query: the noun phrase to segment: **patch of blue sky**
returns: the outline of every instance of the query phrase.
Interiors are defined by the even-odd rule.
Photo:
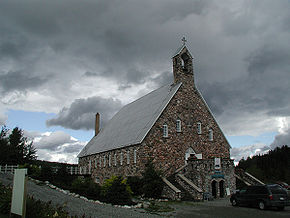
[[[227,138],[229,142],[232,147],[239,147],[249,145],[258,144],[262,144],[269,145],[274,141],[275,137],[278,133],[276,132],[266,132],[268,133],[264,133],[257,136],[246,135],[236,136],[227,136]]]
[[[50,119],[56,116],[56,114],[52,113],[37,112],[33,112],[18,110],[10,110],[6,113],[8,117],[6,124],[6,125],[9,129],[13,129],[14,127],[18,127],[22,129],[27,131],[48,132],[62,131],[67,133],[69,134],[80,141],[89,141],[94,135],[94,130],[87,131],[85,130],[76,130],[68,129],[58,126],[54,126],[50,127],[46,126],[46,120]]]

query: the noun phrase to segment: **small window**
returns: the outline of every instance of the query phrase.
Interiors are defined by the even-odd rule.
[[[213,141],[213,130],[211,129],[209,129],[209,141]]]
[[[108,165],[109,163],[109,167],[111,167],[111,154],[109,154],[108,163],[109,161]]]
[[[134,164],[138,163],[137,162],[137,151],[138,150],[134,149]]]
[[[130,164],[130,150],[128,148],[127,153],[127,164]]]
[[[176,130],[177,132],[181,132],[181,120],[179,119],[177,119],[176,124]]]
[[[99,166],[101,167],[102,166],[101,163],[101,155],[99,158]]]
[[[99,167],[98,166],[98,162],[96,158],[95,163],[95,168]]]
[[[114,165],[117,166],[117,156],[115,152],[114,155]]]
[[[167,124],[164,124],[163,127],[163,137],[168,137],[168,128]]]
[[[198,134],[202,134],[202,129],[201,122],[198,122],[197,125],[197,132]]]
[[[121,151],[120,156],[120,165],[123,165],[123,153]]]

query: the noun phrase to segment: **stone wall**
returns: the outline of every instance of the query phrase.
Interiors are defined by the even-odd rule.
[[[153,160],[155,167],[163,172],[165,177],[169,177],[179,168],[185,164],[185,154],[188,148],[192,148],[197,153],[201,153],[204,159],[215,157],[230,158],[230,146],[199,92],[195,87],[193,79],[192,63],[188,67],[192,72],[184,72],[180,66],[180,62],[176,61],[178,69],[174,69],[175,75],[178,75],[178,81],[182,81],[182,85],[162,113],[141,144],[127,147],[85,157],[79,158],[79,166],[85,170],[82,171],[90,172],[93,178],[102,183],[105,178],[109,178],[113,175],[132,176],[140,176],[149,158]],[[177,119],[181,119],[181,132],[176,132],[176,123]],[[163,125],[168,124],[168,137],[163,137]],[[197,123],[201,122],[201,135],[197,131]],[[213,140],[209,140],[209,130],[213,129]],[[137,158],[136,163],[133,162],[134,149],[137,153]],[[127,165],[127,153],[129,149],[130,161]],[[121,166],[120,153],[123,153],[123,163]],[[114,156],[116,153],[117,165],[114,165]],[[111,154],[111,167],[109,164],[109,158]],[[101,164],[98,163],[101,157]],[[179,58],[177,55],[174,59]],[[104,166],[104,159],[106,162]]]
[[[207,159],[201,160],[189,158],[187,167],[183,169],[182,173],[196,185],[201,188],[205,192],[212,193],[212,182],[216,180],[216,184],[219,184],[220,180],[224,182],[224,196],[226,196],[226,188],[230,188],[229,189],[231,193],[236,189],[235,182],[234,171],[234,167],[233,160],[229,159],[221,159],[221,168],[215,170],[214,159]],[[219,187],[216,187],[217,193],[217,197],[221,196]]]

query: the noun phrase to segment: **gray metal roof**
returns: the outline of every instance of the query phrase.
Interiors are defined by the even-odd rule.
[[[103,152],[107,151],[132,145],[141,143],[147,134],[161,114],[181,85],[181,83],[174,85],[167,85],[155,90],[148,94],[125,106],[115,115],[99,133],[97,136],[93,137],[83,149],[77,157],[83,157],[89,155]]]

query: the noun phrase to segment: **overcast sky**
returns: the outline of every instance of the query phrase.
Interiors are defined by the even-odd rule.
[[[232,158],[239,159],[285,144],[289,145],[290,133],[289,127],[290,117],[290,2],[282,0],[245,1],[191,0],[150,0],[146,1],[126,0],[121,1],[111,0],[98,1],[94,0],[62,0],[32,1],[0,0],[0,125],[6,124],[11,128],[18,126],[25,130],[26,135],[33,139],[40,159],[69,162],[76,162],[76,155],[93,135],[95,113],[100,111],[103,126],[122,106],[163,85],[173,82],[171,56],[181,44],[181,38],[186,35],[187,45],[194,57],[195,80],[198,87],[209,105],[232,146]]]

